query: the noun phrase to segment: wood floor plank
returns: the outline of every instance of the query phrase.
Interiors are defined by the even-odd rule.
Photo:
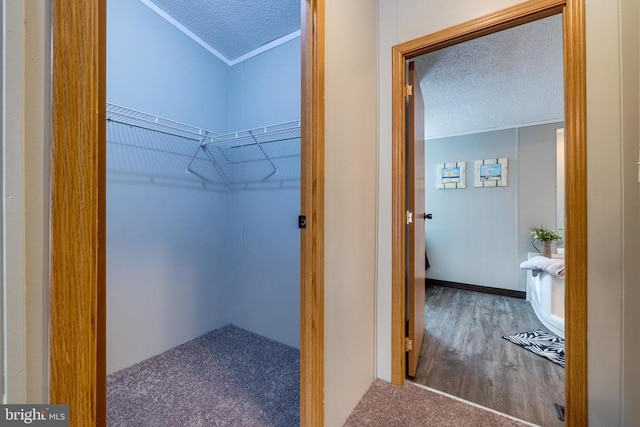
[[[556,418],[553,402],[564,404],[564,372],[563,368],[502,338],[506,335],[536,329],[546,330],[537,318],[528,301],[520,299],[429,285],[426,292],[426,329],[417,373],[413,381],[542,426],[563,426],[562,422]]]

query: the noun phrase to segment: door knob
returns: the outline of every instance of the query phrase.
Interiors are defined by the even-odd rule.
[[[424,213],[423,216],[424,219],[432,219],[433,217],[431,213],[428,214]]]

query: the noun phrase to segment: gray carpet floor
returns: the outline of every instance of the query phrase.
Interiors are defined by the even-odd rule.
[[[107,376],[108,426],[164,427],[217,426],[278,426],[287,427],[299,425],[299,350],[232,326],[227,326],[209,333],[130,367]]]
[[[380,380],[376,380],[365,394],[347,420],[344,427],[358,427],[362,426],[383,427],[422,427],[426,426],[441,427],[499,427],[522,426],[527,425],[486,410],[419,387],[409,383],[401,387],[395,386]]]

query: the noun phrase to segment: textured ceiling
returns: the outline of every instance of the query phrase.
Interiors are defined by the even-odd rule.
[[[562,21],[560,14],[551,17],[426,54],[416,59],[416,65],[425,102],[425,135],[429,138],[520,126],[537,123],[563,120],[564,112]]]
[[[234,60],[272,41],[300,30],[301,23],[300,0],[150,0],[158,7],[230,61]]]
[[[563,63],[561,14],[459,44],[424,55],[415,60],[425,100],[425,133],[428,138],[461,134],[563,120]],[[152,3],[223,56],[230,63],[272,41],[300,30],[300,0],[140,0]]]

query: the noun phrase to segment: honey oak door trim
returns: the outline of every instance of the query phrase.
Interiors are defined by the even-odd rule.
[[[325,23],[324,16],[324,0],[302,0],[302,58],[301,127],[302,131],[301,144],[301,213],[306,216],[306,228],[301,230],[301,267],[300,290],[301,299],[300,338],[300,422],[301,426],[320,427],[324,426],[324,184],[325,180],[324,171],[324,34]]]
[[[66,403],[70,405],[70,426],[106,426],[106,321],[105,298],[106,268],[105,264],[106,138],[106,0],[84,0],[80,2],[54,0],[52,6],[52,115],[51,146],[50,311],[50,364],[49,395],[50,403]]]

